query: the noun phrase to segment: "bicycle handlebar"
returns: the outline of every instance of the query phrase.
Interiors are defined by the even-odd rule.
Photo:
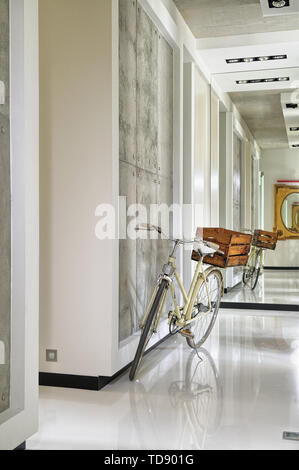
[[[141,224],[135,228],[136,231],[140,231],[144,230],[149,232],[153,231],[157,231],[159,234],[164,236],[166,240],[168,240],[181,245],[193,244],[197,242],[203,243],[206,246],[214,250],[220,254],[224,255],[224,251],[223,253],[220,249],[219,251],[219,245],[216,244],[211,242],[206,241],[201,238],[196,238],[192,240],[172,239],[166,236],[163,232],[161,228],[157,226],[149,224]]]

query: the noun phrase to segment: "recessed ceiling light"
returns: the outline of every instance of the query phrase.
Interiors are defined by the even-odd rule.
[[[294,103],[287,103],[286,106],[287,109],[296,109],[298,108],[298,104]]]
[[[243,84],[251,84],[262,83],[275,82],[288,81],[291,79],[288,77],[272,77],[274,78],[257,79],[243,80],[239,80],[235,82],[240,85]]]
[[[278,8],[289,7],[290,5],[290,4],[289,0],[269,0],[269,8]]]
[[[299,131],[299,127],[290,127],[290,131],[293,132],[298,132]]]
[[[272,56],[271,59],[274,60],[282,60],[287,59],[287,55],[275,55],[277,56]]]
[[[258,62],[276,60],[283,60],[288,58],[289,57],[285,54],[280,54],[282,55],[265,56],[249,57],[242,58],[238,58],[226,59],[227,64],[246,63]]]

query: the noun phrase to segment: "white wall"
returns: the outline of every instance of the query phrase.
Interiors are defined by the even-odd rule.
[[[41,132],[40,139],[41,271],[40,332],[40,371],[45,372],[98,376],[111,374],[112,315],[114,298],[117,294],[117,278],[113,272],[114,249],[113,242],[96,240],[95,231],[97,220],[94,212],[100,203],[114,203],[114,165],[112,157],[113,146],[112,105],[113,101],[112,54],[112,0],[40,0],[40,114]],[[45,360],[46,349],[58,349],[58,364],[49,363]]]
[[[12,167],[12,196],[13,237],[12,254],[13,258],[12,269],[12,363],[19,345],[18,341],[24,342],[24,348],[21,359],[13,367],[12,374],[16,373],[16,378],[12,377],[12,402],[24,392],[24,406],[12,417],[0,425],[0,450],[10,450],[15,448],[37,431],[38,427],[38,307],[39,287],[38,278],[39,274],[38,261],[39,244],[38,237],[39,230],[38,209],[39,164],[38,159],[38,0],[13,0],[10,5],[11,10],[11,133],[12,149],[11,153]],[[21,324],[14,325],[15,319],[21,322],[22,333],[18,331]],[[24,311],[25,321],[17,316]]]
[[[263,150],[261,156],[261,170],[265,174],[265,231],[273,231],[275,223],[274,214],[274,186],[278,180],[299,180],[299,150],[294,149],[275,149],[271,150]],[[299,240],[288,240],[284,241],[279,241],[275,252],[266,251],[265,260],[265,266],[271,266],[294,267],[299,267]]]

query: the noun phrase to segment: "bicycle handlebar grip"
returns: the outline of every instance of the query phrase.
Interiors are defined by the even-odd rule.
[[[154,226],[149,224],[141,224],[137,226],[136,225],[135,231],[145,230],[148,231],[156,230],[159,234],[162,234],[162,229],[159,227]]]

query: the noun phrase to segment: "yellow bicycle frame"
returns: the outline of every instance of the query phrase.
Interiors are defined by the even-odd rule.
[[[174,269],[173,273],[183,297],[185,304],[183,308],[180,308],[177,302],[174,285],[172,281],[170,283],[170,290],[173,302],[174,309],[169,316],[169,325],[175,316],[176,320],[176,326],[181,328],[185,327],[199,318],[192,318],[192,314],[196,296],[202,284],[205,283],[209,306],[209,311],[201,314],[206,315],[212,312],[212,307],[209,290],[207,282],[207,277],[210,272],[214,270],[218,270],[222,278],[221,271],[212,266],[205,271],[203,267],[203,258],[198,262],[188,294],[187,294],[176,267],[175,258],[170,255],[168,262]],[[157,284],[155,288],[152,296],[141,323],[139,327],[143,328],[159,288],[159,284]],[[160,303],[159,310],[154,331],[157,331],[162,315],[168,291],[165,291]]]

